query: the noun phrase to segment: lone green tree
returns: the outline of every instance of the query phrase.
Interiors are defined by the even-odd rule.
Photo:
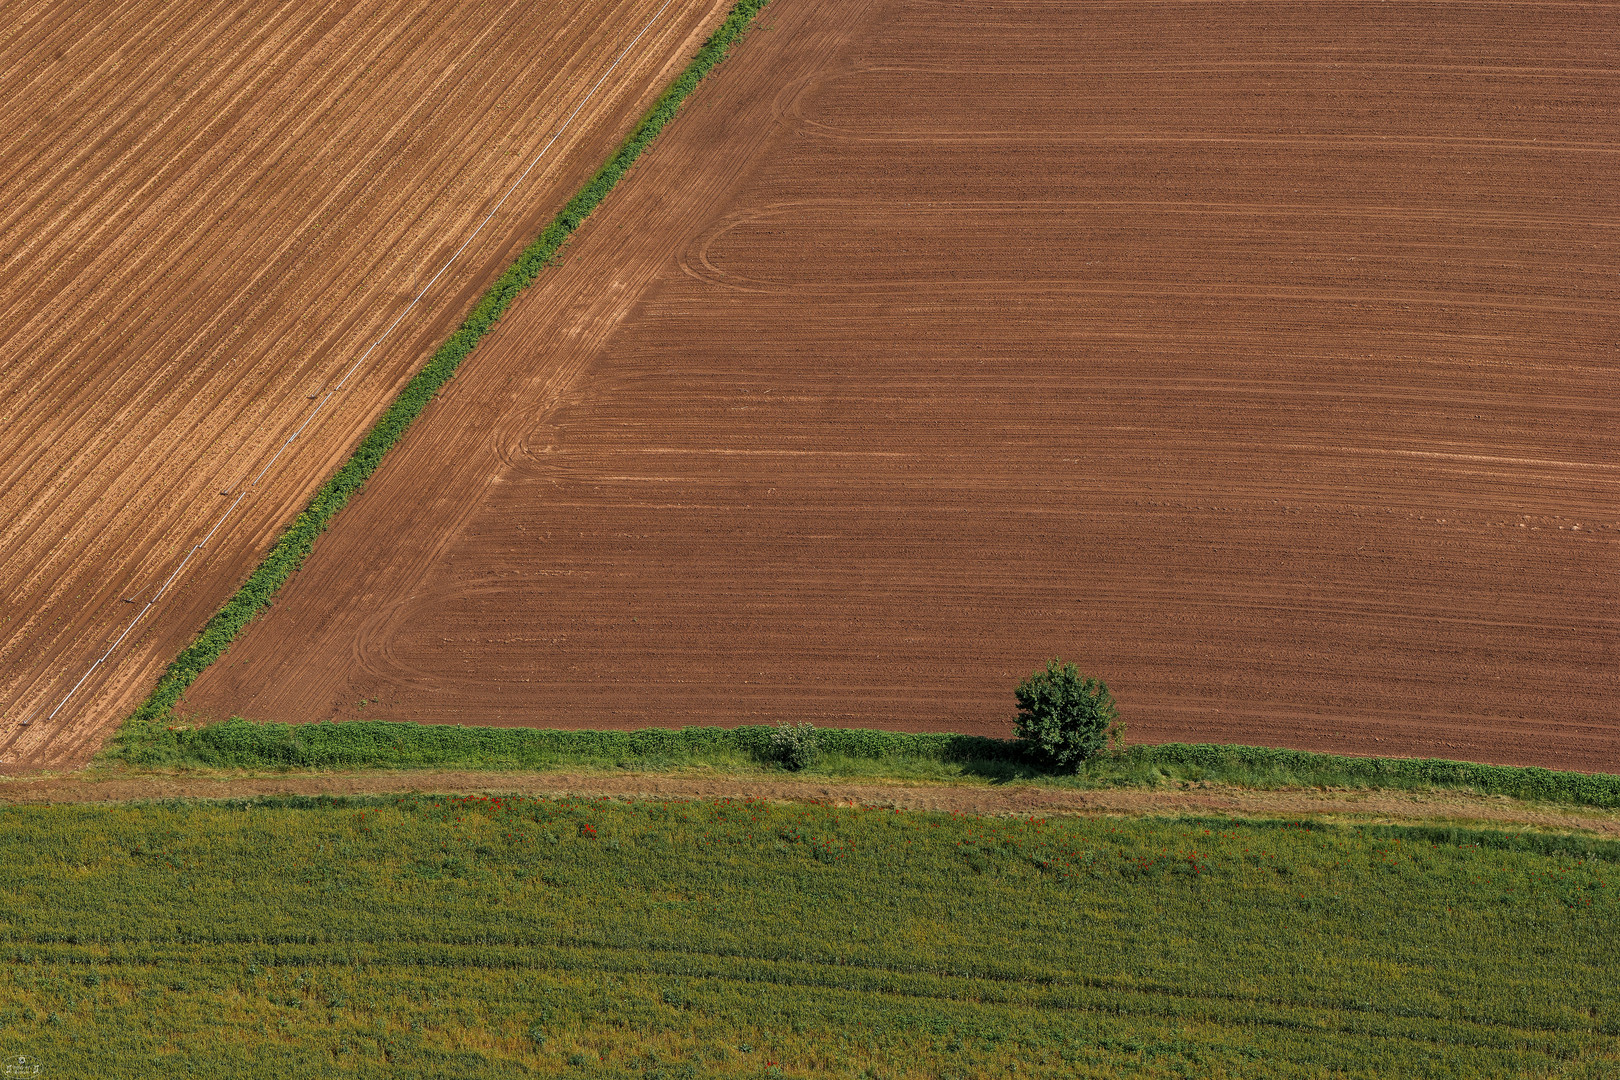
[[[1103,750],[1118,715],[1116,704],[1106,685],[1099,679],[1082,675],[1074,664],[1052,659],[1016,687],[1018,711],[1014,732],[1033,756],[1059,771],[1072,771]]]

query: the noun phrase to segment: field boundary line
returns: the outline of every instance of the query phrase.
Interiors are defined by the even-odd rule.
[[[387,453],[524,288],[528,286],[673,117],[698,84],[727,54],[769,0],[737,0],[724,20],[608,159],[478,300],[467,317],[412,378],[355,449],[281,535],[257,567],[164,672],[148,698],[125,720],[125,726],[162,719],[201,672],[222,654],[247,622],[270,604],[274,594],[311,551],[315,539],[378,467]],[[564,123],[459,250],[334,387],[287,440],[199,544],[193,546],[169,580],[47,718],[52,718],[111,654],[266,471],[377,346],[466,247],[566,128]],[[673,0],[666,0],[570,115],[570,122]]]
[[[898,772],[807,773],[801,777],[839,785],[912,779],[949,784],[963,776],[1054,784],[1050,791],[1155,787],[1172,780],[1209,781],[1255,790],[1318,789],[1401,791],[1448,790],[1568,806],[1620,810],[1620,775],[1418,758],[1356,757],[1321,752],[1227,744],[1139,744],[1090,760],[1077,773],[1057,774],[1034,762],[1017,740],[942,732],[922,733],[822,727],[815,732],[822,754],[852,762],[890,763]],[[633,764],[657,772],[672,766],[707,765],[724,772],[775,764],[771,726],[656,728],[610,731],[582,729],[472,726],[355,719],[338,723],[260,723],[237,718],[195,727],[149,725],[141,738],[108,750],[127,766],[182,770],[389,770],[552,771]]]

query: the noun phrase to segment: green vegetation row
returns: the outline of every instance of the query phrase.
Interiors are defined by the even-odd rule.
[[[149,698],[133,713],[132,720],[149,722],[163,718],[202,671],[222,654],[247,622],[271,604],[274,594],[307,557],[316,539],[379,466],[383,458],[520,293],[554,257],[561,246],[597,206],[676,113],[681,103],[739,39],[767,0],[738,0],[726,19],[610,158],[477,302],[470,314],[405,388],[355,450],[283,534],[255,571],[205,626],[194,641],[168,666]]]
[[[805,775],[1041,782],[1083,787],[1148,786],[1176,780],[1223,782],[1263,788],[1308,787],[1418,789],[1447,788],[1600,808],[1620,806],[1620,776],[1423,759],[1363,758],[1271,748],[1199,744],[1142,745],[1092,759],[1073,774],[1053,773],[1029,758],[1020,742],[964,735],[825,728],[814,731],[820,754]],[[137,767],[195,767],[219,769],[309,768],[321,769],[461,767],[500,769],[636,768],[655,769],[698,765],[744,772],[773,766],[776,728],[760,726],[604,731],[477,727],[365,721],[294,725],[233,720],[190,729],[151,723],[128,724],[107,754]]]
[[[1611,946],[1620,915],[1620,865],[1608,859],[1514,850],[1390,829],[1093,819],[1017,820],[730,801],[685,803],[415,797],[102,807],[72,805],[0,809],[0,1056],[33,1058],[46,1076],[419,1077],[1016,1077],[1141,1076],[1346,1077],[1605,1076],[1620,1068],[1620,965]]]

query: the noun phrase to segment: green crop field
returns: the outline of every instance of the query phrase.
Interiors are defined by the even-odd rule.
[[[1608,1076],[1620,1073],[1620,845],[1578,838],[1411,829],[1123,819],[1010,820],[774,804],[415,799],[0,808],[4,879],[0,895],[0,1056],[31,1058],[44,1077],[601,1076]]]

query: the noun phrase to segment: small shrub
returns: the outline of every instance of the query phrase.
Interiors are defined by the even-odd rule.
[[[1014,690],[1018,706],[1015,734],[1034,757],[1056,770],[1073,772],[1103,749],[1118,718],[1116,703],[1103,681],[1080,674],[1075,665],[1054,658],[1024,681]]]
[[[820,753],[820,739],[814,726],[808,723],[792,724],[780,724],[772,733],[770,747],[772,759],[788,771],[800,771],[815,763]]]

